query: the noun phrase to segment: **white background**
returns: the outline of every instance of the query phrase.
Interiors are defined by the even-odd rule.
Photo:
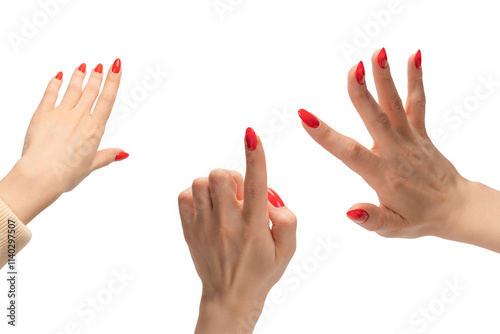
[[[65,195],[28,225],[34,238],[18,258],[20,266],[18,333],[79,333],[64,330],[74,322],[82,333],[192,333],[197,318],[200,284],[182,235],[176,196],[197,177],[206,176],[214,168],[244,169],[243,138],[245,128],[252,125],[265,142],[270,184],[299,218],[298,249],[291,265],[311,271],[299,281],[292,272],[274,288],[285,303],[268,305],[255,333],[382,333],[386,334],[443,333],[498,333],[500,308],[500,270],[498,254],[470,246],[432,238],[413,240],[388,240],[362,229],[344,216],[349,207],[359,202],[378,203],[376,195],[362,179],[312,141],[302,128],[296,110],[303,107],[318,115],[331,126],[370,147],[372,142],[346,93],[346,72],[361,59],[367,68],[367,85],[373,90],[370,57],[375,50],[386,47],[393,76],[404,101],[406,96],[406,67],[408,56],[422,48],[429,132],[441,129],[446,137],[436,144],[464,176],[500,189],[498,149],[500,89],[494,86],[492,95],[479,101],[473,97],[483,78],[500,81],[500,44],[497,39],[500,28],[496,3],[488,0],[442,2],[400,0],[396,10],[380,25],[372,14],[391,9],[390,0],[360,1],[222,0],[232,8],[221,16],[210,1],[124,1],[70,0],[55,9],[52,17],[43,23],[43,0],[2,1],[0,8],[1,44],[0,72],[1,176],[5,175],[19,158],[26,128],[49,79],[61,70],[65,73],[64,89],[74,68],[84,61],[91,70],[100,61],[108,68],[117,56],[123,61],[123,78],[119,100],[101,147],[120,147],[130,153],[129,159],[96,172],[70,193]],[[90,297],[104,296],[114,271],[125,271],[134,278],[91,320],[77,311]],[[16,48],[8,38],[21,35],[25,19],[32,22],[38,16],[40,29]],[[327,259],[319,263],[313,257],[320,240],[331,240],[339,245]],[[439,301],[447,280],[465,286],[452,303]],[[418,315],[419,309],[431,307],[440,312],[430,321]],[[452,112],[444,119],[448,109],[465,104],[471,111],[467,117]],[[7,283],[0,276],[0,304],[6,306]],[[152,89],[151,71],[169,72]],[[5,310],[0,313],[1,333],[15,333],[6,325]],[[357,31],[368,29],[370,36],[362,42],[355,39]],[[348,44],[358,49],[347,58],[340,47]],[[123,102],[125,95],[132,96],[133,108]],[[276,113],[289,115],[277,121]],[[149,91],[142,86],[147,79]]]

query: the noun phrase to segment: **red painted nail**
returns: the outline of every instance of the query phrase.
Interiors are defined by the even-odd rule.
[[[363,224],[369,217],[368,213],[364,210],[360,209],[357,209],[347,212],[347,217],[353,221],[358,224]]]
[[[415,56],[414,59],[414,61],[416,68],[420,70],[422,68],[421,65],[422,61],[421,50],[418,50],[418,51]]]
[[[84,63],[82,63],[78,68],[79,71],[83,73],[87,72],[86,71],[86,64]]]
[[[119,153],[116,156],[114,161],[120,161],[125,159],[129,157],[129,154],[123,151]]]
[[[360,61],[356,69],[356,78],[359,84],[362,85],[365,83],[365,71],[364,66],[362,61]]]
[[[102,73],[103,71],[103,66],[102,64],[98,64],[94,70],[94,71],[98,73]]]
[[[298,112],[299,116],[304,123],[308,126],[312,128],[318,128],[320,124],[319,120],[312,114],[307,111],[304,109],[300,109]]]
[[[245,138],[246,146],[249,151],[254,151],[257,147],[257,138],[254,130],[250,127],[249,126],[246,130]]]
[[[286,205],[284,203],[278,194],[273,190],[270,188],[268,188],[268,199],[271,204],[275,207],[282,207]]]
[[[112,67],[112,72],[115,73],[119,73],[121,69],[121,61],[119,58],[115,60]]]
[[[387,54],[385,48],[381,48],[383,49],[379,52],[378,57],[377,56],[379,66],[384,69],[387,68],[388,64]]]
[[[61,80],[62,80],[63,76],[63,72],[59,72],[55,77],[56,79]]]

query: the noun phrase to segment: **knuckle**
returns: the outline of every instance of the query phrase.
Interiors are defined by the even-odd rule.
[[[86,143],[97,147],[98,146],[100,142],[102,137],[102,133],[99,131],[95,129],[90,129],[85,133],[86,137]]]
[[[183,190],[178,196],[178,202],[179,206],[183,205],[190,201],[192,201],[192,197],[191,192],[187,191],[189,190]]]
[[[215,184],[224,184],[228,183],[231,177],[231,176],[227,170],[221,169],[215,169],[210,172],[209,177],[209,182]]]
[[[97,96],[99,94],[100,88],[96,83],[90,83],[86,86],[85,90],[86,89],[88,93],[94,96]]]
[[[329,142],[332,138],[332,133],[330,129],[326,126],[322,126],[317,129],[320,131],[317,131],[318,140],[319,140],[322,142]]]
[[[100,95],[100,100],[106,104],[113,104],[115,102],[116,94],[104,93]]]
[[[377,220],[377,226],[376,233],[386,238],[396,238],[402,236],[405,228],[404,221],[401,221],[401,218],[395,214],[391,212],[386,211],[385,214],[380,215]]]
[[[362,153],[362,147],[359,143],[355,142],[348,144],[345,149],[345,153],[344,155],[347,159],[352,160],[358,160],[360,157]]]
[[[286,228],[295,228],[297,225],[297,218],[295,214],[289,210],[282,210],[284,211],[280,213],[280,217],[279,224],[280,226]],[[273,221],[273,226],[275,226],[274,222]]]
[[[291,226],[296,225],[297,225],[297,219],[296,215],[292,212],[291,211],[287,211],[283,213],[284,218],[284,222]]]
[[[75,82],[70,82],[70,83],[67,88],[67,92],[70,93],[72,93],[81,94],[82,90],[81,85]]]
[[[55,84],[52,84],[48,86],[44,95],[46,96],[44,97],[57,97],[58,95],[59,90]]]
[[[243,177],[240,173],[236,171],[228,170],[228,172],[230,175],[234,180],[236,184],[241,184],[243,181]]]
[[[397,93],[390,98],[390,106],[395,110],[399,112],[405,111],[404,110],[402,100]]]
[[[370,95],[369,91],[365,88],[361,89],[357,89],[354,93],[353,95],[354,99],[364,100],[368,100],[370,99]]]
[[[376,116],[376,124],[382,128],[382,129],[386,129],[390,127],[391,125],[390,119],[389,118],[385,112],[380,111]]]
[[[208,184],[208,180],[205,178],[198,178],[193,181],[192,186],[193,191],[200,192],[198,191],[202,191],[206,189]]]
[[[268,193],[267,192],[267,188],[264,187],[258,184],[253,182],[249,182],[246,186],[245,188],[246,192],[249,196],[254,197],[258,196],[264,192]]]
[[[379,234],[384,232],[385,219],[384,215],[380,214],[375,220],[372,226],[372,228],[371,230],[376,232],[379,233]]]
[[[88,137],[91,139],[100,139],[102,137],[103,133],[104,132],[100,129],[95,127],[91,127],[88,132]]]
[[[420,108],[424,108],[426,104],[426,99],[425,95],[419,95],[418,97],[414,98],[412,102],[415,107]]]

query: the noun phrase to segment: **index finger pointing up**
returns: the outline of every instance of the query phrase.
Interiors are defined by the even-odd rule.
[[[244,211],[250,214],[252,213],[267,212],[268,193],[267,186],[267,176],[265,156],[262,144],[252,128],[247,128],[245,136],[246,168],[246,173],[244,183]]]

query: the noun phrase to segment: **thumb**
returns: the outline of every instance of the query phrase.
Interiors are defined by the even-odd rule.
[[[404,229],[408,222],[401,216],[383,205],[377,206],[367,203],[360,203],[362,204],[357,204],[350,208],[346,216],[356,223],[368,230],[373,231],[384,237],[404,237]]]
[[[128,158],[129,154],[125,152],[121,149],[115,148],[111,148],[109,149],[104,149],[97,152],[92,162],[91,170],[94,171],[103,167],[107,166],[115,161],[120,161]]]
[[[275,242],[277,256],[290,260],[295,252],[296,246],[296,236],[297,218],[284,204],[278,194],[268,187],[268,198],[269,202],[268,207],[269,218],[272,223],[272,235]]]

